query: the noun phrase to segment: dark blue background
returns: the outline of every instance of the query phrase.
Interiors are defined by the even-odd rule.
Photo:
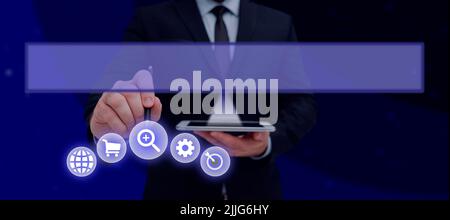
[[[411,41],[426,42],[427,78],[426,94],[414,95],[365,94],[317,95],[320,111],[317,125],[292,153],[278,159],[285,199],[448,199],[448,68],[448,0],[427,1],[383,0],[361,1],[357,0],[339,1],[326,0],[304,1],[281,1],[263,0],[259,2],[293,14],[300,40],[305,41]],[[84,96],[69,94],[24,94],[24,46],[26,42],[89,42],[120,41],[124,28],[128,23],[134,7],[155,2],[139,0],[94,1],[82,0],[75,1],[24,0],[20,1],[1,1],[0,6],[0,81],[1,95],[0,199],[141,199],[145,179],[145,165],[129,153],[124,162],[117,165],[100,164],[92,177],[80,180],[71,176],[65,168],[65,157],[72,147],[88,143],[86,134],[87,130],[83,115]]]

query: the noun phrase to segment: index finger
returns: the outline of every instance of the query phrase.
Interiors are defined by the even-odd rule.
[[[153,106],[155,102],[155,93],[153,92],[154,88],[153,78],[152,73],[150,68],[150,72],[149,70],[141,70],[136,73],[132,80],[132,81],[136,86],[139,91],[141,91],[141,97],[142,103],[144,107],[149,108],[153,107]]]

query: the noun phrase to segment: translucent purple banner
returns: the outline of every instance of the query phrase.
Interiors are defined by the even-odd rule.
[[[220,83],[222,90],[228,90],[227,80],[238,80],[244,86],[254,84],[259,88],[268,90],[271,82],[276,83],[280,93],[308,92],[319,93],[362,92],[419,93],[424,91],[424,81],[423,44],[419,43],[362,43],[352,44],[334,43],[316,44],[289,43],[271,44],[250,43],[223,45],[215,45],[203,43],[161,43],[127,44],[27,44],[27,65],[26,92],[32,93],[37,92],[98,92],[123,89],[114,86],[118,80],[126,81],[136,79],[136,73],[144,71],[150,72],[152,82],[146,86],[124,89],[127,90],[153,90],[159,92],[174,91],[174,81],[190,84],[192,90],[208,90],[212,86]],[[265,81],[267,85],[261,86]]]

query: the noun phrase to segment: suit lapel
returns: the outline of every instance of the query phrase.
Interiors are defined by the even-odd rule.
[[[175,2],[175,7],[183,22],[191,35],[194,42],[210,42],[208,35],[205,28],[199,11],[195,0],[179,0]],[[212,49],[206,46],[200,45],[198,47],[201,54],[205,60],[207,65],[210,69],[209,72],[213,73],[217,73],[219,72],[217,68],[218,64],[214,58],[214,55]]]
[[[197,6],[195,0],[179,0],[175,2],[175,7],[183,22],[189,31],[194,41],[199,42],[209,42],[209,38],[206,31],[200,14]]]
[[[253,34],[255,29],[256,19],[256,8],[254,4],[253,4],[248,0],[241,0],[239,12],[239,24],[238,31],[237,42],[246,41],[252,41],[253,39]]]
[[[175,2],[175,6],[176,10],[180,16],[182,21],[185,25],[189,31],[192,37],[194,42],[210,42],[200,14],[197,6],[195,0],[179,0]],[[256,23],[256,7],[248,0],[241,0],[240,5],[238,34],[237,38],[237,42],[252,41]],[[212,51],[202,46],[202,52],[206,59],[209,66],[214,72],[218,73],[217,66],[217,62],[212,57]],[[240,58],[239,53],[236,53],[238,56],[234,58]]]
[[[254,39],[253,35],[254,33],[257,19],[256,6],[248,0],[241,0],[240,10],[239,15],[239,24],[238,31],[237,42],[244,42],[253,41]],[[247,47],[244,45],[240,45],[242,46],[235,47],[234,58],[230,68],[232,74],[237,72],[245,63],[245,59],[247,56],[248,51],[241,47]],[[236,76],[230,75],[233,77],[238,77]]]

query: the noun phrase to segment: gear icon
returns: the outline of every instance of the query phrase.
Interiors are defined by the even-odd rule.
[[[183,156],[185,158],[192,155],[195,148],[192,141],[191,141],[187,139],[184,139],[181,141],[176,142],[179,144],[176,147],[177,153],[179,156]],[[183,147],[187,147],[187,150],[183,149]]]

